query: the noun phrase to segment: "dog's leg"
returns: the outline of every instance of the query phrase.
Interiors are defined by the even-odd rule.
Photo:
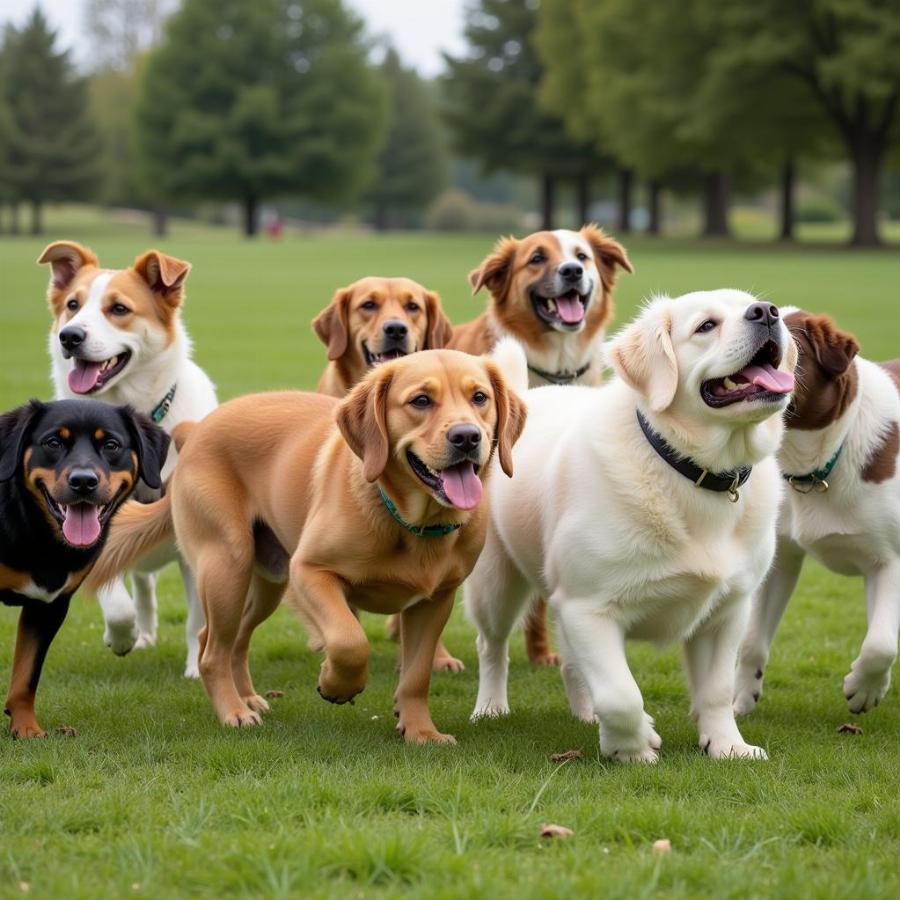
[[[447,671],[457,673],[465,670],[465,665],[461,660],[453,656],[440,638],[436,649],[433,664],[434,671]],[[400,614],[395,614],[388,617],[386,621],[386,632],[389,639],[395,641],[400,641]]]
[[[132,577],[138,636],[133,649],[139,649],[154,646],[156,642],[157,630],[157,600],[155,590],[156,576],[152,573],[133,571]]]
[[[560,664],[560,657],[551,650],[547,625],[547,604],[545,600],[539,597],[534,600],[529,608],[524,624],[525,649],[529,660],[533,665],[556,666]]]
[[[280,602],[285,588],[284,584],[270,582],[257,573],[252,576],[247,600],[232,654],[232,668],[237,691],[248,706],[255,711],[260,712],[268,711],[269,705],[266,700],[255,691],[249,668],[249,646],[254,629],[273,614]]]
[[[423,600],[404,610],[401,614],[401,673],[395,697],[395,711],[398,717],[397,729],[407,743],[456,743],[452,735],[439,733],[433,724],[428,705],[428,693],[435,650],[441,634],[452,611],[456,590],[451,590],[427,600]]]
[[[13,737],[28,738],[45,736],[36,719],[34,706],[36,692],[43,664],[50,645],[67,615],[70,600],[70,596],[62,596],[48,604],[37,601],[25,604],[20,615],[14,655],[10,690],[5,703],[5,711],[11,718],[10,730]]]
[[[200,647],[198,635],[205,622],[202,606],[193,574],[186,560],[179,554],[178,563],[182,578],[187,603],[186,636],[187,653],[184,677],[189,678],[199,678],[199,665]]]
[[[736,714],[741,715],[751,712],[762,695],[764,674],[768,659],[771,645],[784,612],[798,581],[805,554],[794,542],[785,537],[779,537],[777,545],[775,560],[765,580],[755,594],[751,610],[749,623],[740,654],[740,662],[737,674],[734,707]]]
[[[572,661],[574,657],[574,651],[566,643],[564,632],[560,629],[557,635],[561,653],[561,662],[560,671],[564,684],[571,711],[575,717],[587,723],[598,724],[589,688],[576,664]]]
[[[553,597],[559,631],[566,648],[565,665],[574,665],[590,693],[593,711],[599,722],[599,745],[604,755],[622,762],[657,762],[661,741],[653,726],[653,721],[644,710],[643,698],[627,663],[624,631],[618,623],[597,612],[597,601],[593,599],[579,600]]]
[[[116,655],[124,656],[134,648],[138,635],[136,620],[137,613],[134,603],[122,577],[118,577],[96,591],[106,627],[103,638],[106,645],[111,648]]]
[[[745,626],[751,597],[734,602],[687,640],[684,646],[684,659],[692,700],[691,713],[697,724],[701,749],[712,758],[751,758],[766,759],[767,755],[762,748],[747,744],[741,735],[736,723],[733,705],[737,656]]]
[[[868,629],[858,657],[852,664],[850,673],[844,678],[843,689],[850,711],[856,713],[866,712],[878,705],[888,691],[891,681],[891,670],[897,655],[898,628],[900,628],[900,560],[894,560],[866,576],[866,586]]]

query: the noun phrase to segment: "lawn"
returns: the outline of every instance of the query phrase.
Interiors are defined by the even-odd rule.
[[[184,607],[179,583],[171,569],[161,578],[160,645],[118,660],[102,644],[100,611],[89,597],[78,598],[45,667],[37,708],[43,726],[74,725],[78,736],[25,743],[0,737],[0,894],[43,897],[208,896],[624,897],[895,897],[900,855],[900,698],[894,690],[877,710],[859,719],[864,735],[838,734],[838,727],[851,719],[839,688],[862,639],[865,618],[861,584],[809,565],[777,640],[760,709],[741,725],[749,742],[767,747],[769,763],[711,762],[698,751],[677,652],[631,646],[632,667],[665,745],[655,767],[624,767],[598,759],[596,730],[570,718],[557,672],[529,668],[518,636],[512,641],[511,718],[470,725],[477,680],[473,631],[457,609],[446,636],[468,671],[434,677],[431,706],[437,726],[458,736],[458,747],[406,747],[394,734],[390,704],[397,654],[376,617],[366,619],[373,646],[371,682],[353,707],[324,704],[314,690],[319,662],[294,617],[283,609],[257,632],[252,661],[258,688],[284,691],[260,730],[232,731],[219,727],[200,685],[182,678]],[[490,247],[491,236],[313,234],[253,242],[194,226],[177,226],[161,248],[193,262],[185,314],[201,362],[225,398],[256,389],[314,386],[325,356],[307,324],[338,287],[364,274],[405,274],[439,291],[455,321],[477,314],[484,299],[470,297],[465,276]],[[900,350],[896,308],[900,301],[900,257],[895,251],[851,252],[838,246],[792,250],[761,244],[715,246],[634,238],[626,242],[638,273],[619,282],[617,322],[624,322],[643,296],[730,285],[757,291],[775,301],[832,313],[859,336],[867,356],[884,359]],[[0,239],[0,409],[48,393],[46,271],[34,264],[43,240]],[[91,245],[107,265],[122,266],[153,242],[131,223],[48,217],[51,238],[79,239]],[[1,609],[0,672],[9,673],[16,612]],[[542,843],[537,834],[545,821],[566,825],[576,833],[570,841]],[[550,754],[580,748],[585,758],[556,765]],[[650,847],[660,837],[672,840],[672,854],[656,856]]]

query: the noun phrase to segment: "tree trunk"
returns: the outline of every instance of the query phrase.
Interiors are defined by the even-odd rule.
[[[387,205],[380,199],[375,201],[373,215],[373,223],[375,230],[380,232],[388,230],[389,225]]]
[[[30,233],[33,235],[41,235],[43,232],[42,207],[41,201],[32,201],[31,210],[31,218]]]
[[[620,233],[625,233],[630,232],[630,228],[632,204],[633,173],[631,170],[621,169],[618,175],[618,223],[617,228]]]
[[[579,228],[588,222],[590,218],[590,195],[591,181],[590,176],[586,173],[581,173],[576,180],[576,197],[577,227]]]
[[[0,236],[4,233],[5,229],[5,225],[4,220],[5,209],[1,203],[0,205]]]
[[[730,178],[727,173],[720,171],[707,173],[704,180],[704,224],[702,233],[703,237],[729,237],[728,212],[730,196]]]
[[[793,159],[787,159],[783,165],[781,179],[780,214],[780,226],[779,241],[794,241],[795,211],[794,207],[795,165]]]
[[[246,197],[243,204],[244,214],[244,235],[247,237],[256,237],[258,226],[258,201],[256,197]]]
[[[555,207],[555,180],[553,176],[549,174],[543,174],[541,181],[541,207],[542,227],[545,231],[554,229]]]
[[[649,217],[647,230],[649,234],[658,235],[662,233],[662,186],[659,182],[654,180],[649,183],[648,190],[648,208]]]
[[[152,212],[152,232],[154,236],[163,237],[168,234],[168,215],[165,206],[156,206]]]
[[[854,190],[853,197],[853,218],[854,228],[851,244],[855,246],[877,246],[880,242],[878,226],[878,189],[880,177],[883,150],[870,134],[858,135],[850,147],[853,170]]]
[[[17,236],[20,232],[20,220],[19,213],[20,209],[18,201],[13,201],[10,206],[10,233]]]

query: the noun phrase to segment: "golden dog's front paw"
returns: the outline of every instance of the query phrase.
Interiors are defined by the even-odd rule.
[[[433,671],[444,671],[458,673],[466,670],[463,661],[448,654],[440,656],[436,655],[433,661]]]
[[[47,734],[39,725],[36,720],[32,719],[13,720],[10,727],[10,733],[13,738],[20,739],[45,738]]]
[[[396,731],[404,738],[406,743],[422,744],[429,743],[433,743],[454,745],[457,743],[456,739],[453,735],[440,733],[436,730],[432,724],[424,726],[415,726],[407,727],[402,722],[397,725]]]
[[[263,722],[258,712],[253,710],[248,707],[243,708],[235,710],[223,716],[221,720],[223,725],[230,727],[237,728],[257,726]]]
[[[243,700],[250,709],[260,713],[270,711],[270,706],[266,699],[257,694],[253,694],[242,697]]]
[[[327,659],[322,664],[317,689],[321,697],[330,703],[341,704],[352,702],[353,698],[364,690],[367,678],[367,667],[363,667],[352,670],[345,669],[339,670]]]

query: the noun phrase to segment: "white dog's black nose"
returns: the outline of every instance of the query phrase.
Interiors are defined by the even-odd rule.
[[[395,320],[388,320],[383,326],[383,331],[387,338],[396,341],[402,340],[406,338],[408,331],[407,325],[401,321]]]
[[[583,267],[576,263],[567,263],[559,267],[558,273],[560,277],[567,281],[576,282],[582,278],[583,274]]]
[[[745,319],[753,323],[767,326],[768,327],[773,325],[778,321],[780,316],[778,308],[771,304],[760,302],[754,302],[745,310]]]
[[[83,343],[86,337],[86,331],[82,328],[78,326],[68,326],[60,331],[59,335],[59,339],[64,349],[70,353]]]
[[[481,440],[481,434],[480,430],[477,426],[469,424],[460,424],[449,427],[447,438],[450,444],[455,448],[465,453],[469,453],[477,448]]]

